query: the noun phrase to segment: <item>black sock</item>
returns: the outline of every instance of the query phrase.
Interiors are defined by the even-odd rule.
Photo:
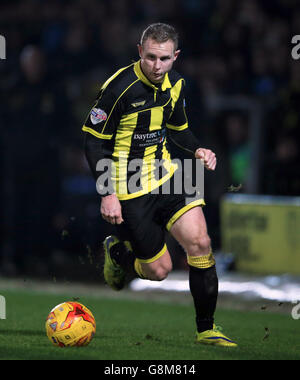
[[[196,314],[196,319],[197,331],[200,332],[212,329],[214,321],[214,313],[216,308],[218,293],[218,279],[215,266],[214,264],[213,266],[205,269],[201,269],[193,266],[189,266],[189,278],[190,290],[193,297]]]

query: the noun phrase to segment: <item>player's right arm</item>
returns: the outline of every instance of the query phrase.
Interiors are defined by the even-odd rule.
[[[120,224],[124,221],[122,215],[122,211],[120,202],[115,193],[101,198],[101,204],[100,211],[103,218],[103,219],[112,224]]]
[[[117,98],[109,88],[102,88],[95,104],[89,113],[82,129],[86,132],[84,142],[85,153],[89,166],[94,177],[101,189],[97,186],[101,196],[101,204],[100,211],[103,219],[112,224],[119,224],[123,222],[122,216],[121,205],[116,195],[112,186],[111,181],[105,184],[99,184],[98,181],[106,170],[108,173],[107,178],[111,177],[109,166],[101,165],[97,164],[103,160],[112,160],[112,152],[113,148],[111,142],[113,136],[119,123],[121,115],[121,106],[118,102]]]
[[[98,185],[98,180],[104,172],[100,170],[99,172],[97,169],[97,163],[101,160],[111,157],[111,154],[109,149],[103,140],[99,140],[94,136],[86,132],[84,143],[85,150],[85,154],[91,170]],[[114,192],[114,188],[109,186],[109,181],[105,189],[104,187],[101,194],[101,201],[100,212],[104,220],[112,224],[121,224],[123,221],[120,201],[119,200]]]

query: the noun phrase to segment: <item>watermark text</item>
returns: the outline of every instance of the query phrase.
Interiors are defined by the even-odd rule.
[[[0,319],[6,319],[6,301],[4,296],[0,295]]]
[[[291,51],[291,55],[294,60],[296,60],[300,59],[300,35],[294,35],[292,38],[291,43],[295,45],[292,49]]]
[[[166,194],[185,194],[188,203],[195,200],[204,198],[204,166],[201,160],[183,159],[184,160],[175,159],[171,160],[155,159],[148,161],[141,159],[128,160],[128,156],[120,154],[117,161],[106,158],[98,161],[96,171],[100,173],[96,183],[97,192],[101,195],[116,193],[122,195],[137,193]],[[172,176],[172,180],[167,180]]]
[[[300,318],[300,301],[295,301],[292,303],[296,305],[292,308],[291,315],[294,320],[299,320]]]
[[[0,35],[0,59],[6,59],[6,40],[4,36]]]

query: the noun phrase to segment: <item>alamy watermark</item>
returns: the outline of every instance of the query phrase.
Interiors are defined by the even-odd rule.
[[[299,320],[300,318],[300,301],[293,301],[295,302],[291,302],[296,305],[292,308],[291,315],[294,320]]]
[[[201,160],[183,159],[184,160],[174,159],[173,160],[155,159],[148,161],[141,159],[135,159],[128,161],[125,151],[123,156],[121,153],[116,161],[108,158],[99,160],[95,169],[100,173],[96,183],[97,192],[101,195],[105,195],[111,193],[116,193],[120,195],[131,194],[141,192],[155,194],[161,193],[166,195],[171,194],[185,194],[187,203],[200,199],[204,199],[204,166]],[[163,180],[164,178],[169,179],[169,172],[174,172],[172,180]]]
[[[0,295],[0,319],[6,319],[6,301],[4,296]]]
[[[291,52],[291,55],[294,60],[296,60],[300,59],[300,35],[294,35],[292,38],[291,43],[293,44],[297,44],[292,48]]]
[[[0,35],[0,59],[6,59],[6,40],[4,36]]]

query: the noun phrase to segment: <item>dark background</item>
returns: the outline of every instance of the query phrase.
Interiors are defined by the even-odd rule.
[[[102,83],[118,69],[138,59],[137,46],[141,33],[151,22],[165,22],[173,25],[179,30],[181,54],[174,68],[185,77],[187,84],[187,110],[191,128],[205,147],[215,150],[218,160],[217,170],[213,173],[206,173],[205,183],[206,215],[214,250],[220,249],[219,203],[229,186],[243,184],[241,192],[276,195],[300,195],[299,164],[299,139],[300,61],[292,58],[292,37],[300,33],[300,7],[297,0],[209,0],[115,0],[111,1],[83,0],[74,1],[38,0],[11,1],[0,1],[0,34],[6,38],[6,60],[0,60],[0,161],[1,173],[0,192],[1,226],[0,275],[38,276],[48,278],[99,280],[101,261],[101,241],[113,230],[100,218],[100,200],[83,153],[83,134],[80,129]],[[183,255],[179,258],[174,255],[175,267],[181,269]]]

